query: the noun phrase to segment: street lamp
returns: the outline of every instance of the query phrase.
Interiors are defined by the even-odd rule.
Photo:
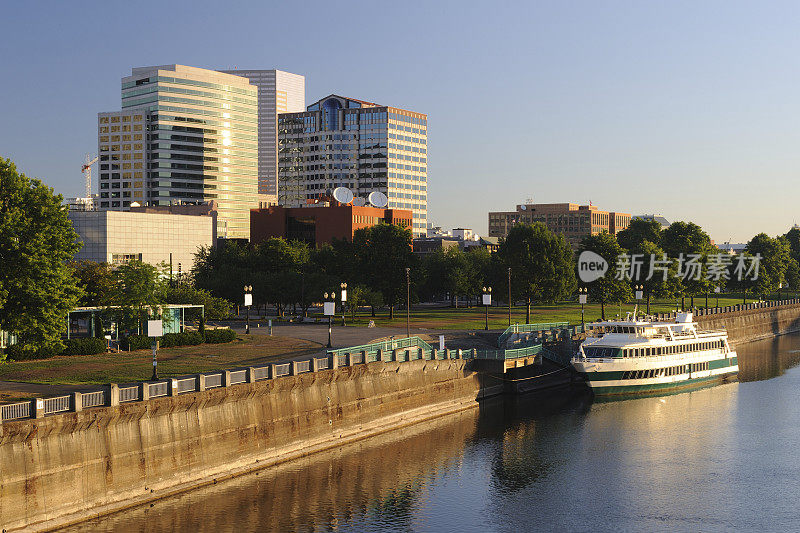
[[[579,288],[579,302],[581,306],[581,326],[582,333],[585,329],[584,312],[584,307],[587,302],[588,296],[588,288],[582,287],[584,288]]]
[[[251,285],[244,285],[244,305],[246,308],[246,328],[245,333],[250,335],[249,313],[249,309],[252,304],[252,291],[253,289]]]
[[[410,337],[410,268],[406,266],[405,270],[406,274],[407,288],[407,337]]]
[[[643,285],[636,285],[634,286],[635,294],[635,298],[637,302],[636,307],[636,311],[635,315],[638,314],[638,307],[639,303],[643,296]],[[636,318],[636,316],[634,316],[634,321]]]
[[[508,277],[508,326],[511,326],[511,315],[512,311],[511,294],[511,267],[508,267],[507,271]]]
[[[347,293],[346,289],[347,287],[347,283],[340,283],[341,292],[342,312],[342,326],[345,326],[345,304],[347,300]]]
[[[483,304],[485,308],[485,330],[488,331],[488,311],[491,304],[491,297],[492,287],[483,287]]]
[[[335,313],[335,298],[336,300],[335,290],[330,293],[324,293],[324,300],[323,307],[324,315],[328,317],[328,337],[327,348],[332,348],[332,318]]]
[[[720,287],[715,285],[714,292],[716,296],[716,308],[719,308],[719,299]]]

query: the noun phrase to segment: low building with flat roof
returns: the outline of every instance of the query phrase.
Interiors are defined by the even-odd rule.
[[[83,245],[75,256],[75,260],[81,261],[85,260],[109,263],[116,266],[136,259],[154,265],[161,263],[172,264],[173,273],[191,271],[198,248],[214,246],[216,242],[216,212],[198,205],[185,207],[197,210],[198,214],[180,214],[169,212],[170,206],[148,207],[140,211],[133,210],[129,211],[69,211],[68,216]],[[175,209],[185,206],[171,206]]]
[[[615,235],[629,226],[631,218],[631,214],[600,210],[597,206],[568,203],[537,204],[519,204],[514,212],[492,212],[488,213],[489,231],[489,237],[505,238],[512,227],[517,224],[522,223],[531,224],[535,222],[542,222],[553,232],[563,234],[567,240],[573,247],[577,247],[584,238],[604,231]]]
[[[306,242],[311,246],[319,247],[326,243],[330,243],[335,239],[351,241],[356,230],[373,226],[382,223],[392,224],[411,229],[413,212],[405,209],[383,209],[370,206],[335,205],[325,202],[307,207],[291,207],[273,206],[251,210],[251,242],[258,243],[273,237],[279,237],[288,240],[297,240]]]

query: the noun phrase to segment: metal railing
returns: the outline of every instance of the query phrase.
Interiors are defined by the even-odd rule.
[[[194,377],[191,378],[177,379],[177,393],[194,392],[197,386],[197,379]]]
[[[156,383],[149,383],[149,397],[152,398],[164,396],[168,395],[168,382],[158,382]]]
[[[205,375],[205,385],[207,389],[214,388],[222,387],[222,376],[221,372],[216,374],[211,374]]]
[[[0,408],[0,415],[2,416],[2,420],[10,420],[22,418],[32,418],[32,403],[29,401],[19,403],[3,405]]]
[[[509,338],[514,334],[527,333],[534,333],[556,329],[562,329],[570,327],[568,322],[551,322],[549,323],[517,324],[513,324],[507,328],[498,338],[498,346],[502,347]]]
[[[298,361],[294,364],[296,364],[296,369],[297,373],[305,373],[310,371],[311,370],[310,361],[306,360],[307,361]]]
[[[58,396],[60,397],[48,398],[44,398],[44,413],[45,415],[58,413],[70,410],[70,404],[71,396]]]
[[[328,356],[323,358],[315,358],[315,360],[316,366],[318,370],[324,370],[329,368],[329,360]]]
[[[273,377],[278,377],[285,376],[290,374],[290,364],[288,363],[284,363],[286,364],[281,364],[275,365],[275,376]]]
[[[259,380],[263,380],[269,378],[269,366],[264,366],[260,367],[254,367],[254,380],[258,381]]]
[[[89,408],[98,406],[105,405],[105,391],[95,391],[97,392],[82,393],[81,398],[82,408]]]
[[[246,373],[247,375],[247,370],[239,370],[235,371],[230,371],[230,385],[237,384],[246,382],[247,378]]]
[[[134,385],[132,386],[124,387],[120,387],[119,392],[119,399],[120,403],[140,400],[140,395],[139,393],[140,389],[140,385]]]

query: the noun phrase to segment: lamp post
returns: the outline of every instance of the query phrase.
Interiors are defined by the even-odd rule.
[[[512,311],[511,294],[511,267],[508,267],[507,271],[508,277],[508,326],[511,326],[511,315]]]
[[[345,307],[347,299],[347,293],[346,289],[347,287],[347,283],[340,283],[341,292],[342,312],[342,326],[345,326]]]
[[[634,314],[638,314],[638,307],[639,303],[643,296],[643,285],[636,285],[635,287],[634,285],[635,294],[635,298],[637,302],[636,307],[636,313]],[[636,316],[634,316],[634,320],[636,320]]]
[[[252,286],[248,285],[244,285],[244,305],[246,309],[246,328],[245,333],[250,335],[249,313],[249,309],[252,304]]]
[[[410,268],[406,266],[405,270],[406,274],[407,288],[407,337],[410,337]]]
[[[483,300],[482,302],[485,308],[485,330],[488,331],[488,311],[491,304],[491,297],[492,287],[483,287]]]
[[[778,298],[779,302],[781,300],[781,296],[782,282],[779,282],[778,291]]]
[[[587,301],[588,297],[588,288],[583,287],[579,289],[579,302],[581,306],[581,331],[585,330],[584,307]]]
[[[720,288],[719,286],[715,286],[714,291],[716,298],[716,307],[719,308],[719,298]]]
[[[324,297],[323,308],[324,313],[328,318],[328,337],[327,348],[332,348],[332,318],[335,313],[335,300],[336,298],[335,291],[331,291],[331,293],[324,293]]]

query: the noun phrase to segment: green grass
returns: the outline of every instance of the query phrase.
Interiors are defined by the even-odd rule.
[[[416,308],[412,306],[410,325],[413,328],[444,329],[483,329],[485,325],[485,307],[460,308],[443,307],[439,308]],[[581,323],[581,305],[575,302],[562,302],[549,305],[534,305],[531,309],[531,323],[566,321],[572,323]],[[359,312],[355,321],[349,314],[346,318],[347,325],[363,326],[374,320],[376,326],[406,328],[406,313],[404,309],[395,310],[395,319],[389,319],[388,309],[377,310],[374,318],[366,311]],[[489,311],[489,329],[506,329],[508,321],[508,307],[491,307]],[[620,305],[616,303],[605,305],[606,318],[610,319],[620,315],[623,319],[627,312],[633,312],[634,303]],[[650,313],[665,313],[676,309],[676,300],[651,301]],[[601,316],[601,306],[597,303],[585,304],[585,322],[599,320]],[[511,323],[526,323],[526,310],[524,306],[512,306]],[[742,303],[741,297],[719,297],[719,306],[733,305]],[[705,298],[695,298],[695,307],[705,306]],[[715,298],[709,296],[709,306],[713,306],[717,303]],[[337,324],[341,322],[341,314],[335,318]],[[642,302],[639,312],[644,312],[645,306]],[[685,304],[688,308],[691,301],[687,298]],[[322,319],[321,315],[314,315]]]
[[[93,385],[107,383],[123,383],[150,379],[152,372],[152,353],[149,349],[127,352],[81,356],[60,356],[41,360],[13,362],[0,365],[0,380],[57,385]],[[265,363],[293,356],[315,353],[321,346],[313,342],[283,337],[241,335],[234,342],[223,344],[208,344],[161,349],[158,353],[159,377],[169,377]]]

